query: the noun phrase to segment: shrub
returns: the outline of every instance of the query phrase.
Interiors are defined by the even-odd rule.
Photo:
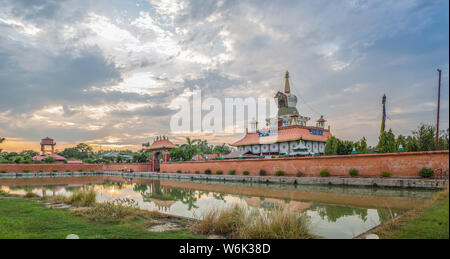
[[[158,212],[153,212],[143,211],[139,210],[137,202],[132,199],[126,198],[124,199],[119,199],[102,203],[98,203],[94,206],[86,211],[82,212],[88,219],[92,221],[99,222],[118,223],[122,221],[127,222],[131,222],[134,220],[150,220],[160,213]]]
[[[323,177],[329,177],[330,175],[329,171],[326,169],[320,171],[320,176]]]
[[[224,235],[229,238],[250,239],[292,239],[311,238],[314,236],[310,233],[309,226],[310,222],[308,216],[304,213],[299,213],[294,211],[288,210],[273,209],[268,211],[263,211],[255,209],[248,210],[238,205],[232,207],[223,209],[213,209],[205,213],[202,220],[196,222],[192,226],[194,232],[205,235],[213,234],[220,235]]]
[[[93,170],[92,168],[90,171],[91,173],[95,171]]]
[[[390,173],[386,171],[385,171],[383,172],[382,172],[380,176],[382,177],[380,178],[389,178],[390,177]]]
[[[87,191],[81,190],[77,190],[79,191],[74,192],[71,196],[67,198],[67,202],[76,206],[91,206],[95,204],[96,202],[96,195],[94,191],[92,190]]]
[[[261,176],[265,176],[266,175],[266,171],[261,169],[259,172],[260,177]]]
[[[67,169],[66,171],[65,169],[65,172],[69,172],[71,171]]]
[[[223,173],[223,171],[221,170],[217,170],[216,173],[218,175],[222,175]]]
[[[193,173],[197,174],[200,174],[200,171],[197,170]]]
[[[39,198],[39,195],[36,194],[30,191],[31,192],[27,192],[24,196],[26,198]]]
[[[177,170],[176,173],[180,173],[179,174],[183,172],[181,170]]]
[[[349,171],[349,175],[352,177],[356,177],[358,174],[358,170],[354,168],[351,168]]]
[[[22,171],[25,173],[29,173],[31,171],[27,169],[26,169]]]
[[[302,177],[305,175],[300,171],[298,171],[296,175],[298,177]]]
[[[83,172],[83,170],[81,169],[79,169],[78,172]]]
[[[58,172],[58,170],[54,169],[53,168],[53,172]]]
[[[0,173],[6,173],[6,170],[1,170]]]
[[[211,174],[211,170],[210,169],[206,169],[204,172],[204,174],[208,174],[207,175]]]
[[[419,176],[421,176],[423,178],[431,178],[433,175],[433,170],[431,168],[427,168],[426,167],[422,168],[419,172]]]
[[[243,171],[243,175],[249,175],[249,171]]]
[[[168,173],[166,171],[162,171],[162,173]]]
[[[228,173],[230,174],[228,175],[235,175],[236,171],[235,169],[230,169]]]
[[[279,170],[275,172],[275,175],[278,176],[283,176],[284,175],[284,171],[280,170]]]
[[[38,171],[42,173],[44,171],[41,169]]]

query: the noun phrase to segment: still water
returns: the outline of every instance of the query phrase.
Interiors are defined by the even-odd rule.
[[[327,238],[337,238],[342,239],[354,237],[407,210],[419,205],[433,196],[433,191],[426,190],[363,188],[336,186],[316,186],[250,183],[235,183],[204,181],[187,181],[148,179],[126,179],[118,177],[88,176],[84,177],[64,177],[21,179],[0,179],[0,189],[15,194],[25,194],[29,191],[41,196],[63,195],[69,196],[78,189],[93,189],[97,194],[97,200],[101,202],[124,198],[134,199],[142,209],[191,218],[201,218],[204,213],[214,208],[221,208],[238,204],[250,209],[254,208],[262,210],[273,208],[285,208],[300,212],[305,212],[310,218],[312,233]]]

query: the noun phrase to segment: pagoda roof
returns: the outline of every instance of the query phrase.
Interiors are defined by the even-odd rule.
[[[171,140],[165,139],[161,139],[163,140],[157,140],[153,142],[150,146],[145,149],[149,150],[164,149],[170,149],[179,147],[177,146],[170,141]]]
[[[52,139],[48,137],[45,138],[41,140],[41,144],[55,144],[53,139]]]
[[[313,127],[289,126],[287,127],[282,127],[278,129],[278,135],[274,136],[259,137],[258,133],[248,133],[240,140],[232,144],[232,146],[239,146],[259,144],[265,144],[285,142],[291,141],[304,140],[313,141],[326,142],[331,135],[329,131],[321,128]],[[310,129],[318,129],[323,130],[323,135],[315,135],[310,132]]]

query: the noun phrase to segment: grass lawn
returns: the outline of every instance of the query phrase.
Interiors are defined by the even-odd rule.
[[[390,238],[407,239],[419,238],[422,239],[449,239],[449,202],[448,197],[446,201],[439,201],[434,204],[428,208],[418,217],[412,220],[395,232],[393,234]]]
[[[382,238],[401,239],[449,239],[449,198],[448,189],[437,194],[433,200],[432,205],[423,209],[419,209],[393,223],[381,229],[380,234]]]
[[[91,222],[64,209],[48,209],[42,204],[35,201],[16,197],[0,197],[0,238],[7,239],[27,239],[31,238],[54,239],[63,239],[70,234],[75,234],[84,239],[111,239],[115,238],[126,239],[171,239],[200,238],[185,232],[177,232],[155,233],[138,228],[119,224],[111,224]]]

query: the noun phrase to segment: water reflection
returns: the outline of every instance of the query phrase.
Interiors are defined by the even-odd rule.
[[[70,178],[66,184],[51,184],[42,186],[34,185],[22,185],[16,182],[0,182],[2,190],[17,194],[25,194],[29,191],[41,196],[60,195],[68,196],[78,189],[93,189],[97,194],[97,200],[101,202],[127,198],[135,200],[141,209],[156,211],[189,218],[200,218],[207,211],[214,208],[221,208],[237,204],[250,208],[254,208],[262,210],[276,208],[304,212],[311,218],[312,233],[328,238],[351,238],[362,233],[400,213],[407,208],[411,208],[425,201],[424,196],[431,196],[432,192],[427,193],[420,191],[397,192],[386,190],[376,190],[377,195],[370,195],[370,191],[366,189],[344,189],[340,192],[336,189],[324,191],[324,187],[301,189],[280,188],[276,186],[263,187],[259,186],[251,187],[245,185],[200,183],[152,180],[127,180],[119,178],[107,178],[102,181],[70,183]]]

